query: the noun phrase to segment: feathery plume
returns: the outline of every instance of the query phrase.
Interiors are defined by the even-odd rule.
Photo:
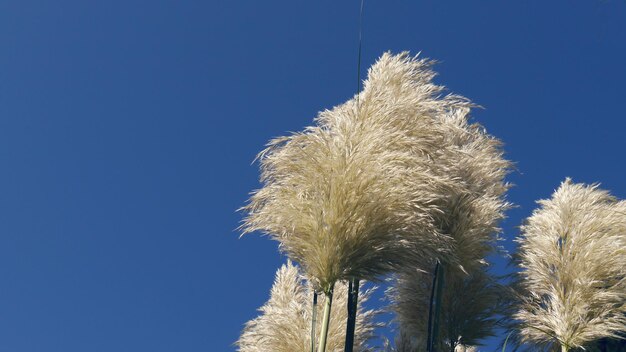
[[[284,352],[307,351],[310,346],[311,307],[310,303],[313,293],[312,286],[292,263],[288,262],[277,271],[275,280],[269,300],[259,309],[261,315],[247,323],[237,343],[239,352]],[[337,283],[338,290],[334,296],[334,303],[340,309],[334,309],[331,314],[327,343],[327,350],[333,352],[343,351],[345,328],[347,293],[343,283]],[[378,325],[373,321],[377,312],[373,310],[366,310],[359,304],[355,333],[355,351],[372,351],[366,344],[374,335],[374,330]],[[365,291],[362,295],[359,303],[363,304],[369,296],[369,291]],[[318,320],[317,330],[321,330],[321,322]]]
[[[386,53],[370,69],[362,93],[344,104],[320,113],[316,119],[317,125],[290,136],[274,139],[259,156],[263,187],[255,192],[244,210],[247,214],[242,226],[244,233],[260,230],[280,242],[280,248],[301,265],[307,274],[322,291],[329,291],[335,281],[353,278],[375,280],[381,275],[412,263],[418,265],[435,255],[444,255],[450,245],[448,237],[439,233],[434,220],[441,211],[438,206],[457,184],[440,167],[438,156],[445,155],[444,130],[437,116],[469,105],[464,99],[453,95],[438,97],[444,88],[431,83],[434,74],[428,60],[419,60],[404,53],[396,56]]]
[[[567,178],[555,192],[551,199],[538,201],[540,208],[535,210],[522,227],[522,234],[519,239],[519,265],[522,270],[519,274],[519,299],[517,312],[513,316],[519,323],[519,342],[532,344],[535,349],[551,350],[560,347],[563,351],[583,347],[592,341],[604,338],[619,338],[626,330],[626,201],[619,201],[596,185],[575,184]]]
[[[443,211],[438,220],[439,231],[450,236],[453,240],[453,254],[459,269],[464,272],[470,272],[485,265],[485,257],[496,249],[496,245],[500,231],[499,225],[510,205],[505,199],[506,192],[511,186],[504,180],[511,167],[511,163],[503,157],[502,144],[499,140],[492,136],[478,123],[469,123],[469,108],[460,108],[439,116],[445,132],[445,142],[449,147],[439,149],[442,154],[439,158],[443,164],[442,171],[453,176],[458,184],[458,192],[446,198],[441,198],[444,203],[439,206]]]
[[[470,275],[456,276],[449,275],[455,279],[446,281],[446,288],[443,292],[441,304],[441,322],[439,326],[439,334],[440,338],[436,345],[438,351],[453,351],[458,346],[480,345],[480,340],[494,335],[494,331],[498,324],[497,316],[501,313],[501,302],[500,298],[501,288],[489,274],[484,270],[474,270]],[[431,273],[417,272],[411,275],[404,273],[395,278],[395,287],[388,293],[393,301],[392,306],[397,315],[397,319],[402,330],[413,343],[413,351],[426,351],[427,345],[429,307],[433,281]]]
[[[362,92],[344,104],[320,113],[316,120],[317,125],[290,136],[274,139],[260,155],[262,188],[254,192],[244,209],[247,213],[242,226],[244,233],[260,230],[280,242],[280,247],[292,259],[300,263],[315,286],[327,297],[323,320],[327,321],[335,281],[341,280],[375,280],[383,274],[407,266],[419,268],[427,264],[433,257],[446,258],[446,262],[455,262],[456,258],[448,258],[451,246],[449,236],[441,233],[441,216],[450,196],[463,194],[455,175],[449,172],[447,157],[456,152],[443,150],[457,146],[446,141],[447,125],[440,119],[448,114],[457,115],[456,111],[466,109],[471,105],[466,99],[455,95],[439,96],[444,88],[431,83],[435,74],[428,60],[414,58],[405,53],[396,56],[386,53],[370,69]],[[325,332],[323,328],[319,352],[323,352]]]
[[[504,179],[510,168],[510,162],[503,158],[500,141],[486,133],[482,125],[468,123],[469,108],[463,107],[438,116],[443,128],[447,148],[441,148],[439,158],[442,172],[452,176],[458,184],[456,192],[440,200],[439,207],[442,211],[436,221],[439,232],[452,238],[452,256],[456,262],[439,259],[443,268],[445,289],[441,295],[441,321],[437,333],[441,338],[436,344],[439,350],[450,350],[460,345],[476,345],[480,339],[493,335],[497,320],[493,317],[499,312],[498,286],[485,270],[485,257],[494,251],[499,229],[498,225],[510,205],[504,198],[509,186]],[[431,261],[430,265],[422,268],[409,268],[400,272],[396,277],[394,287],[388,292],[401,327],[417,344],[416,350],[426,350],[429,311],[433,281],[435,262]]]

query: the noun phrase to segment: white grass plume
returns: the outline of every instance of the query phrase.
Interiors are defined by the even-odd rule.
[[[521,289],[519,306],[514,318],[520,322],[520,339],[522,343],[530,343],[537,349],[551,349],[563,345],[568,349],[582,347],[591,341],[607,337],[618,338],[618,334],[626,332],[626,201],[618,201],[607,192],[594,185],[575,184],[567,178],[549,200],[538,200],[540,208],[536,209],[523,227],[519,240],[519,264],[522,270],[519,278]]]
[[[407,265],[419,266],[433,257],[447,255],[451,245],[449,237],[440,233],[436,218],[443,212],[440,208],[443,199],[459,192],[453,190],[459,184],[448,174],[439,158],[447,154],[441,148],[447,148],[444,126],[439,120],[441,115],[469,106],[465,99],[455,96],[440,97],[443,88],[432,83],[433,73],[428,60],[419,60],[405,53],[398,55],[385,54],[371,67],[362,93],[344,104],[320,113],[316,120],[317,125],[299,133],[273,140],[260,156],[262,188],[254,192],[244,210],[247,214],[242,226],[243,232],[262,231],[280,242],[280,248],[292,259],[300,263],[307,274],[321,290],[328,291],[335,281],[356,278],[374,281],[381,275]]]
[[[486,256],[495,251],[500,221],[504,218],[505,212],[510,206],[504,197],[509,186],[504,179],[510,168],[510,162],[504,159],[500,141],[486,133],[482,125],[469,123],[469,108],[462,107],[438,116],[444,132],[446,148],[439,149],[440,171],[452,176],[457,184],[455,192],[440,200],[439,207],[442,211],[436,221],[440,233],[447,235],[452,239],[451,257],[456,261],[450,262],[441,257],[445,274],[440,326],[441,348],[446,350],[463,345],[476,345],[480,339],[493,335],[497,322],[496,315],[501,311],[498,296],[499,287],[486,271]],[[401,328],[416,344],[415,350],[425,350],[429,309],[435,262],[431,261],[430,265],[422,268],[408,268],[397,275],[393,288],[388,293]]]
[[[449,275],[454,268],[448,268],[445,273],[452,278],[447,280],[443,296],[440,316],[438,351],[449,351],[459,346],[480,345],[480,340],[494,335],[498,324],[498,317],[501,312],[501,302],[500,297],[502,289],[490,275],[484,270],[474,270],[470,275]],[[413,351],[425,351],[428,332],[429,309],[433,278],[432,274],[417,271],[412,275],[406,272],[399,274],[395,281],[395,286],[389,294],[392,301],[392,307],[396,313],[399,325],[407,338],[413,342]]]
[[[239,352],[291,352],[308,351],[310,346],[311,306],[313,292],[312,287],[292,263],[288,262],[277,271],[270,298],[259,310],[261,315],[247,323],[237,343]],[[334,308],[331,314],[327,345],[327,351],[334,352],[343,351],[345,335],[345,322],[347,315],[347,289],[343,283],[337,283],[333,301]],[[374,335],[374,330],[377,326],[373,319],[378,312],[371,310],[365,310],[362,306],[368,299],[369,291],[360,293],[359,304],[355,333],[355,351],[372,351],[366,344]],[[317,322],[317,337],[321,326],[321,318]],[[318,305],[323,305],[324,295],[319,297]]]
[[[469,108],[455,109],[439,117],[445,132],[445,142],[449,148],[440,148],[442,154],[439,158],[443,166],[442,171],[448,175],[452,175],[458,184],[456,193],[442,200],[440,207],[443,211],[438,221],[439,231],[453,238],[453,254],[461,271],[470,272],[486,264],[485,257],[495,250],[499,232],[499,223],[505,216],[505,212],[511,205],[505,200],[506,192],[510,186],[505,180],[512,164],[504,158],[500,141],[487,133],[485,129],[477,123],[469,123]]]

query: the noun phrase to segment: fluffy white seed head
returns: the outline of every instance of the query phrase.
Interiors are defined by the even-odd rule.
[[[504,197],[510,185],[504,180],[512,165],[504,158],[500,141],[487,133],[481,125],[469,122],[469,108],[454,110],[439,116],[445,132],[445,142],[448,147],[440,149],[442,170],[445,174],[452,175],[458,184],[456,193],[446,198],[440,206],[443,211],[438,221],[440,231],[453,238],[453,254],[460,269],[466,272],[476,270],[485,264],[484,258],[495,249],[498,233],[500,232],[499,223],[505,216],[505,211],[511,206]]]
[[[312,305],[313,291],[312,287],[299,271],[297,267],[289,262],[280,268],[277,272],[270,298],[259,310],[261,315],[247,323],[237,343],[238,350],[242,352],[283,352],[308,351],[310,347],[310,332],[312,317]],[[346,285],[342,283],[337,283],[333,301],[326,351],[339,352],[344,348],[347,313],[347,303],[348,291]],[[354,345],[355,351],[372,351],[366,344],[374,335],[374,331],[377,326],[374,319],[377,312],[372,310],[365,310],[362,306],[368,299],[370,291],[362,291],[359,297]],[[317,337],[319,337],[322,323],[321,313],[324,303],[324,295],[319,295],[318,300]]]
[[[538,201],[540,207],[534,211],[522,228],[522,234],[519,240],[519,264],[522,270],[519,279],[520,291],[518,311],[514,316],[520,323],[520,339],[522,343],[531,343],[537,348],[550,348],[564,344],[571,347],[582,347],[591,341],[607,337],[615,337],[626,330],[626,201],[618,201],[606,191],[599,189],[597,185],[575,184],[568,178],[553,195],[551,199]]]
[[[483,270],[474,270],[470,275],[451,275],[453,268],[449,268],[444,271],[450,278],[444,279],[445,285],[440,312],[439,335],[440,340],[438,350],[448,351],[459,346],[479,345],[480,340],[494,335],[502,305],[500,298],[502,290],[493,277]],[[429,310],[433,279],[433,274],[417,271],[413,273],[404,272],[398,275],[395,280],[395,285],[388,293],[392,302],[392,308],[396,312],[399,325],[407,338],[411,340],[414,351],[425,351],[428,331]]]
[[[495,250],[499,225],[510,205],[504,198],[509,186],[504,179],[510,168],[510,162],[504,159],[500,141],[486,133],[482,126],[468,122],[469,108],[463,107],[438,115],[444,134],[444,142],[447,147],[438,149],[439,171],[452,177],[457,185],[449,196],[441,199],[438,207],[441,211],[435,221],[439,232],[450,237],[452,245],[451,255],[453,263],[441,258],[444,268],[445,284],[440,327],[443,347],[447,350],[454,346],[475,345],[480,339],[493,335],[501,305],[498,298],[499,285],[485,272],[486,256]],[[435,262],[431,261],[429,266],[408,268],[397,275],[393,288],[388,292],[399,323],[403,331],[416,345],[416,350],[425,350],[428,315]]]
[[[432,83],[433,73],[428,60],[418,60],[405,53],[398,55],[384,54],[370,70],[363,92],[344,104],[320,113],[316,126],[307,128],[304,132],[273,140],[260,155],[262,188],[254,192],[245,210],[247,215],[242,226],[244,233],[259,230],[280,241],[280,248],[301,265],[316,287],[327,291],[335,281],[354,277],[373,281],[380,275],[407,265],[419,266],[433,257],[450,255],[450,237],[442,234],[437,220],[442,212],[441,206],[450,195],[462,193],[453,175],[447,173],[441,158],[449,154],[441,149],[448,148],[442,116],[469,106],[465,99],[454,96],[439,97],[443,88]]]

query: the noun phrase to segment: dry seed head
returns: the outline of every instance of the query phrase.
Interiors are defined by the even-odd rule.
[[[458,346],[478,345],[481,339],[493,336],[498,325],[498,316],[501,312],[501,306],[500,295],[502,290],[492,277],[484,270],[475,270],[469,275],[450,275],[454,268],[448,268],[444,277],[449,276],[444,280],[445,287],[443,295],[439,328],[440,344],[438,350],[449,350]],[[404,272],[397,275],[393,288],[388,291],[399,324],[405,335],[413,341],[415,351],[422,351],[426,349],[426,343],[428,332],[428,320],[433,278],[432,274],[417,271],[413,273]]]
[[[626,201],[618,201],[606,191],[599,189],[597,185],[574,184],[570,179],[566,179],[550,199],[538,201],[540,208],[536,209],[523,227],[519,243],[519,264],[522,270],[519,277],[520,293],[519,307],[514,317],[521,323],[520,340],[524,343],[531,343],[538,348],[550,348],[564,344],[571,347],[581,347],[591,341],[607,337],[617,338],[619,333],[626,331]]]
[[[320,113],[316,121],[318,125],[299,133],[273,140],[260,155],[262,188],[254,192],[247,206],[243,208],[247,215],[242,226],[244,233],[259,230],[280,241],[280,247],[292,259],[300,263],[307,274],[321,290],[328,290],[335,281],[355,277],[373,281],[381,275],[407,265],[420,266],[435,256],[446,256],[451,246],[449,237],[440,233],[436,220],[443,211],[440,207],[444,199],[460,192],[454,178],[447,174],[437,156],[446,155],[445,127],[439,120],[441,115],[470,105],[462,98],[454,96],[439,97],[443,88],[430,82],[434,75],[428,60],[419,60],[405,53],[398,55],[384,54],[371,69],[358,100],[354,98],[342,105]]]
[[[438,116],[444,132],[444,142],[447,147],[439,149],[435,157],[439,162],[441,172],[452,177],[457,184],[455,191],[445,198],[440,199],[438,206],[442,211],[436,219],[439,233],[448,235],[452,240],[451,256],[456,262],[444,262],[445,274],[445,284],[441,323],[442,348],[450,350],[450,346],[475,345],[481,339],[493,335],[497,324],[496,316],[500,312],[499,287],[485,271],[486,256],[494,251],[499,230],[498,225],[510,205],[504,198],[509,186],[504,179],[510,168],[510,162],[504,159],[500,141],[486,133],[481,125],[468,123],[469,108],[463,107]],[[429,267],[413,268],[401,271],[397,276],[393,288],[388,292],[399,323],[404,332],[419,345],[416,350],[425,349],[428,316],[434,269],[434,261]]]
[[[313,292],[312,287],[299,271],[297,267],[289,262],[280,268],[277,272],[270,298],[259,310],[261,315],[247,323],[237,343],[238,351],[245,352],[283,352],[306,351],[310,348],[310,334]],[[347,285],[337,282],[334,297],[326,350],[332,352],[341,352],[344,348],[347,313],[346,307],[348,294]],[[365,352],[371,350],[366,343],[374,336],[374,331],[377,325],[374,321],[376,311],[363,309],[362,306],[368,299],[370,291],[362,291],[359,297],[359,304],[355,334],[355,351]],[[318,314],[316,337],[320,335],[321,321]],[[324,296],[320,295],[318,302],[318,309],[324,305]]]
[[[478,269],[485,264],[484,258],[495,249],[498,233],[500,232],[499,223],[505,216],[505,211],[511,206],[504,198],[510,184],[505,182],[505,177],[510,169],[511,163],[504,158],[500,140],[486,133],[483,127],[476,123],[472,124],[468,122],[469,108],[453,110],[439,117],[444,127],[446,148],[442,148],[440,157],[443,172],[453,177],[459,184],[457,193],[445,199],[439,207],[444,210],[438,222],[441,232],[453,238],[454,248],[453,253],[462,271],[469,272]]]

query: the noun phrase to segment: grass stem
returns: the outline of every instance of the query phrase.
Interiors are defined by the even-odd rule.
[[[429,311],[427,349],[428,352],[437,352],[438,348],[439,330],[439,324],[442,301],[444,281],[444,267],[438,260],[436,264],[435,269],[431,294],[430,306]]]
[[[314,291],[313,294],[312,314],[311,333],[311,343],[310,352],[314,352],[315,350],[316,325],[317,307],[317,292]]]
[[[356,320],[357,309],[358,305],[359,283],[360,283],[359,279],[352,279],[349,281],[348,294],[348,306],[347,304],[348,314],[347,321],[345,342],[344,349],[345,352],[351,352],[353,351]]]
[[[322,326],[320,334],[320,339],[317,352],[325,352],[326,348],[326,343],[328,332],[330,320],[330,316],[332,304],[333,292],[333,286],[326,292],[324,292],[325,296],[323,317]]]

